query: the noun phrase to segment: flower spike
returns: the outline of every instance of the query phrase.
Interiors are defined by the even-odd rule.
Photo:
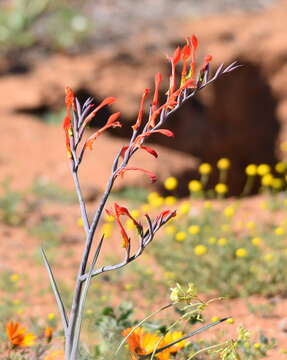
[[[84,129],[88,123],[92,122],[91,121],[95,116],[98,111],[104,107],[104,106],[109,105],[115,102],[116,100],[116,98],[112,97],[107,97],[86,117],[82,125],[82,129]]]
[[[144,103],[148,95],[149,95],[150,89],[149,90],[148,88],[144,90],[141,101],[140,106],[140,108],[137,119],[136,124],[135,123],[132,127],[135,132],[140,126],[142,122],[143,115],[144,109]]]

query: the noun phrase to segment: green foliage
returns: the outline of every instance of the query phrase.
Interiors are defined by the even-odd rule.
[[[233,213],[240,209],[240,203],[235,203],[222,209],[223,204],[217,208],[191,207],[189,214],[181,216],[166,227],[166,232],[163,239],[155,243],[152,249],[153,253],[166,272],[173,274],[173,280],[183,283],[192,278],[194,282],[202,292],[215,292],[220,295],[232,297],[260,294],[264,295],[287,294],[287,283],[284,275],[287,256],[285,240],[285,227],[275,225],[268,222],[259,224],[253,221],[239,222],[233,221]]]
[[[21,48],[25,48],[38,45],[48,49],[67,49],[72,47],[88,35],[89,27],[89,22],[86,16],[82,15],[79,6],[77,7],[63,0],[56,1],[48,0],[14,0],[7,2],[3,2],[0,6],[0,42],[2,49],[8,52]]]
[[[148,190],[142,187],[138,187],[130,186],[128,187],[124,187],[118,190],[114,190],[111,195],[113,197],[117,199],[123,199],[134,204],[140,204],[144,202],[148,194]]]
[[[70,203],[74,203],[76,200],[76,195],[72,192],[63,189],[57,185],[48,181],[44,178],[37,178],[34,182],[31,189],[32,193],[35,195],[37,200],[39,199],[54,202],[59,202],[68,204]]]
[[[23,201],[23,197],[21,193],[16,191],[12,190],[10,184],[10,179],[7,179],[1,184],[2,188],[2,194],[0,197],[0,220],[4,223],[11,226],[18,226],[22,224],[25,220],[26,214],[28,209],[25,205]]]

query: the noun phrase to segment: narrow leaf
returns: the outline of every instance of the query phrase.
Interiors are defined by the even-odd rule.
[[[71,354],[71,358],[76,358],[79,343],[81,327],[84,307],[88,291],[92,277],[92,274],[101,250],[104,238],[104,235],[102,235],[101,239],[98,245],[91,265],[89,271],[83,290],[80,300],[79,308],[78,312],[77,319],[75,326],[75,330],[74,334],[73,345]]]
[[[44,262],[45,265],[49,276],[50,281],[59,310],[61,315],[65,333],[66,333],[68,326],[68,320],[65,309],[64,304],[62,299],[57,285],[51,268],[43,248],[41,248],[41,251]]]

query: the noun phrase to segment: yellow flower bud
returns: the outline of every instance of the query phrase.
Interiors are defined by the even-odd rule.
[[[287,164],[284,162],[278,162],[275,166],[276,173],[277,172],[281,174],[285,173],[287,169]]]
[[[164,181],[164,185],[165,189],[169,190],[170,191],[176,189],[178,185],[178,180],[174,177],[169,177]]]
[[[200,226],[198,225],[192,225],[188,227],[188,232],[192,235],[197,235],[200,231]]]
[[[251,239],[252,244],[255,246],[259,246],[261,244],[262,240],[260,237],[255,237]]]
[[[228,189],[227,185],[222,183],[220,183],[215,186],[215,190],[218,194],[222,195],[227,193]]]
[[[254,164],[249,164],[245,169],[246,174],[249,176],[255,176],[257,173],[257,166]]]
[[[262,176],[261,181],[262,186],[271,186],[273,181],[273,175],[268,173],[268,174]]]
[[[222,158],[218,160],[217,165],[218,169],[223,170],[227,170],[229,168],[231,164],[229,159],[227,158]]]
[[[202,183],[201,185],[200,181],[196,180],[193,180],[189,182],[188,187],[191,192],[200,192],[202,189]]]
[[[228,242],[226,238],[223,237],[218,239],[218,244],[221,246],[225,246],[227,243]]]
[[[206,175],[211,173],[212,172],[212,168],[210,164],[208,163],[202,163],[199,167],[199,173],[203,175]]]
[[[181,232],[176,233],[175,237],[176,241],[181,242],[186,240],[186,233],[183,231],[179,231]]]
[[[238,248],[235,253],[236,256],[239,257],[246,257],[248,254],[247,250],[243,248]]]
[[[195,255],[200,256],[201,256],[207,253],[208,250],[206,246],[204,245],[197,245],[194,249],[194,251]]]
[[[270,173],[271,169],[269,165],[267,164],[260,164],[257,168],[257,174],[261,176],[263,176],[269,173]]]

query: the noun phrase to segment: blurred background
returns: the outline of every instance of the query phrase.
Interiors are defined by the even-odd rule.
[[[147,177],[131,172],[116,184],[111,200],[126,204],[141,217],[152,208],[153,215],[165,206],[179,209],[179,226],[163,233],[165,247],[159,242],[158,251],[144,259],[143,265],[132,267],[127,278],[120,272],[104,277],[94,285],[87,315],[93,321],[92,312],[122,297],[129,298],[134,289],[136,303],[139,308],[147,300],[135,291],[145,289],[153,307],[163,299],[156,290],[163,284],[165,291],[177,282],[178,274],[186,276],[185,280],[197,281],[209,290],[217,289],[220,296],[229,291],[235,297],[243,279],[241,294],[286,295],[286,194],[279,191],[286,188],[287,120],[287,0],[56,0],[0,0],[0,239],[0,323],[18,316],[24,319],[36,315],[55,318],[56,308],[39,250],[44,245],[67,304],[71,302],[71,291],[83,243],[82,224],[66,154],[65,138],[63,129],[65,86],[71,86],[81,102],[91,95],[96,105],[109,96],[117,97],[117,101],[97,114],[93,127],[101,126],[112,112],[120,111],[123,128],[109,130],[97,139],[92,152],[87,152],[79,175],[88,210],[92,214],[109,175],[114,156],[127,140],[138,113],[139,104],[144,88],[154,88],[154,74],[160,71],[164,78],[160,96],[164,100],[168,83],[170,68],[167,57],[179,45],[184,45],[186,37],[195,34],[199,41],[197,60],[198,70],[206,54],[212,54],[211,74],[223,63],[227,65],[237,60],[243,67],[223,76],[183,106],[167,125],[175,134],[175,139],[154,136],[151,140],[159,155],[158,160],[138,151],[135,164],[155,173],[160,181],[152,185]],[[209,201],[201,201],[195,192],[190,199],[180,198],[189,195],[188,182],[199,177],[198,166],[205,161],[213,166],[207,186],[212,189],[219,180],[217,161],[225,157],[231,160],[227,181],[230,196],[240,195],[248,178],[244,171],[248,164],[270,164],[279,187],[264,186],[266,193],[244,199],[233,229],[232,217],[237,208],[237,197],[215,202],[215,211]],[[264,319],[260,323],[246,311],[247,325],[261,328],[278,337],[277,318],[285,320],[281,334],[282,346],[286,347],[286,299],[281,303],[274,296],[263,310],[269,316],[271,307],[278,303],[280,307],[279,317]],[[101,224],[108,235],[103,256],[110,264],[123,255],[118,230],[105,218]],[[162,259],[170,261],[152,287],[153,268],[157,271]],[[218,312],[225,316],[233,311],[242,318],[237,302]],[[170,177],[176,177],[178,184],[170,193],[163,183]],[[239,252],[237,262],[235,253],[239,239],[247,250]],[[261,177],[252,175],[255,182],[254,193],[259,189]],[[180,234],[193,240],[182,247],[184,238],[173,238]],[[199,254],[189,249],[195,242],[203,252]],[[255,273],[254,266],[261,261],[262,272]],[[208,248],[205,266],[200,262]],[[204,275],[208,281],[201,281],[204,269],[209,269]],[[162,196],[150,197],[156,191]],[[266,210],[267,199],[272,205]],[[261,236],[263,247],[258,246]],[[205,200],[210,192],[204,192]]]
[[[113,106],[112,111],[121,111],[125,126],[119,131],[112,131],[112,136],[125,137],[130,134],[130,125],[137,115],[139,99],[144,88],[153,86],[153,76],[159,70],[168,78],[169,67],[166,58],[178,44],[183,44],[185,37],[196,33],[200,43],[198,62],[207,54],[213,54],[212,72],[223,62],[227,64],[237,60],[244,66],[232,74],[225,76],[199,95],[179,112],[169,125],[176,134],[175,140],[157,138],[153,140],[163,147],[169,161],[160,163],[162,178],[172,174],[182,179],[178,195],[186,195],[186,183],[191,177],[200,162],[205,161],[215,164],[220,157],[229,157],[233,163],[229,178],[230,195],[239,194],[244,184],[244,167],[250,163],[268,163],[273,165],[282,158],[281,143],[286,139],[287,103],[287,44],[286,29],[287,1],[271,0],[146,0],[138,2],[130,0],[65,1],[39,0],[0,0],[0,91],[1,99],[0,110],[2,123],[8,116],[10,126],[20,126],[20,114],[25,120],[32,119],[49,125],[60,123],[63,117],[63,88],[67,85],[71,86],[82,101],[88,96],[94,96],[96,103],[106,96],[115,96],[120,100]],[[12,145],[15,158],[11,155],[8,166],[14,161],[24,162],[28,155],[20,144],[10,143],[9,131],[1,131],[2,147],[7,142],[7,153]],[[30,162],[31,174],[48,172],[47,168],[33,169],[34,165]],[[96,125],[100,125],[109,113],[102,111]],[[2,155],[3,174],[10,175],[5,169],[5,155]],[[218,175],[214,171],[210,186],[214,185]],[[39,136],[34,136],[33,141],[35,147]],[[46,138],[54,131],[46,130]],[[10,128],[11,133],[18,130]]]

